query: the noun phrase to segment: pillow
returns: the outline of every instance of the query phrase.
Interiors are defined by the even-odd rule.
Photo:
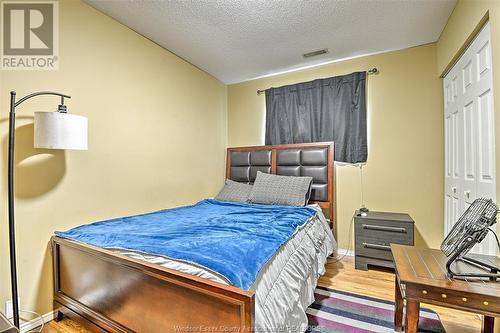
[[[277,205],[306,206],[308,202],[311,194],[312,177],[307,177],[285,176],[268,174],[258,171],[249,200],[250,202],[255,203]]]
[[[253,186],[245,183],[241,183],[227,179],[224,186],[215,199],[223,201],[243,202],[247,202],[251,193]]]

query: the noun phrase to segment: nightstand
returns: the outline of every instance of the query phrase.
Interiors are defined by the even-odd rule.
[[[399,213],[377,212],[371,211],[367,213],[367,216],[359,216],[360,212],[357,210],[354,221],[355,225],[355,269],[367,270],[369,265],[380,266],[394,268],[394,263],[390,246],[391,243],[407,245],[414,245],[414,220],[407,214]]]

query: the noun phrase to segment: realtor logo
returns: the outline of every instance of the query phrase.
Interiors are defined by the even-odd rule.
[[[1,3],[1,69],[6,70],[52,70],[58,68],[58,5],[57,1],[38,1],[34,2],[22,1],[5,1]]]

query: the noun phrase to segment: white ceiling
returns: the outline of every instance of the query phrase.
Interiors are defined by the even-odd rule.
[[[455,5],[457,0],[283,0],[279,1],[261,0],[84,0],[89,4],[200,68],[227,84],[235,83],[258,77],[341,59],[379,52],[405,48],[437,41]],[[329,54],[307,59],[303,58],[301,54],[328,47]]]

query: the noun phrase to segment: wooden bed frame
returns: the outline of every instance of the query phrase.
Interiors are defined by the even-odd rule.
[[[112,251],[54,236],[52,240],[54,275],[54,306],[57,312],[57,321],[66,316],[76,321],[89,330],[96,332],[186,332],[190,333],[204,331],[229,333],[251,331],[254,327],[254,293],[152,264],[125,256]],[[328,148],[329,170],[328,203],[319,203],[322,207],[330,209],[331,221],[334,216],[333,143],[329,143],[311,144],[228,148],[228,157],[231,151],[241,150],[252,151],[272,148],[274,157],[278,149]],[[275,161],[273,169],[275,173]]]

